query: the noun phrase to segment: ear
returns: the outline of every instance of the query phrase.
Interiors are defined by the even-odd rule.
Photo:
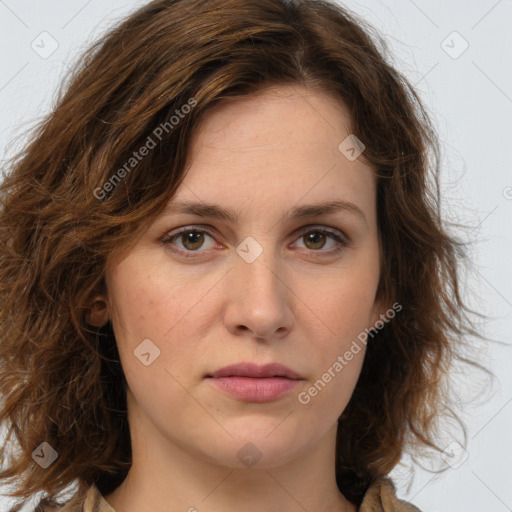
[[[89,310],[86,315],[86,319],[87,323],[96,327],[101,327],[107,323],[109,319],[109,305],[108,301],[104,295],[96,295],[91,301]]]

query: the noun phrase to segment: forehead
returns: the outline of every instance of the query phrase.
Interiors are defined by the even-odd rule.
[[[351,122],[349,110],[342,101],[317,89],[306,89],[299,85],[284,85],[266,88],[255,94],[222,101],[209,110],[204,117],[195,136],[195,143],[199,137],[202,143],[219,149],[248,150],[256,150],[255,145],[259,144],[269,151],[274,144],[277,151],[288,140],[299,151],[301,147],[330,148],[332,141],[330,136],[338,136],[340,132],[349,134]],[[298,141],[304,144],[298,146]]]
[[[249,198],[277,206],[285,199],[288,204],[342,199],[353,202],[357,201],[370,217],[374,211],[375,176],[372,169],[360,159],[349,161],[338,147],[351,133],[351,122],[348,109],[342,102],[320,91],[294,86],[278,86],[257,94],[219,103],[205,115],[194,135],[185,180],[175,198],[188,200],[227,203],[243,207]]]

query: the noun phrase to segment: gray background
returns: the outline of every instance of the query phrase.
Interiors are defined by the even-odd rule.
[[[375,26],[390,44],[395,63],[416,87],[434,119],[443,144],[443,207],[448,219],[473,226],[468,237],[474,241],[470,264],[464,276],[464,287],[473,308],[490,317],[482,327],[486,335],[509,344],[512,313],[512,274],[508,264],[512,247],[512,175],[508,154],[512,133],[512,30],[512,0],[434,0],[355,1],[342,3]],[[131,0],[65,0],[0,0],[0,145],[3,160],[23,145],[22,133],[51,108],[53,95],[67,67],[78,53],[124,15],[147,2]],[[491,344],[479,353],[479,361],[491,368],[499,379],[492,391],[481,395],[481,406],[467,407],[468,437],[467,454],[455,452],[449,463],[437,460],[448,469],[438,477],[416,466],[413,473],[406,460],[393,473],[400,495],[413,502],[425,512],[472,511],[512,512],[512,441],[512,351],[510,346]],[[466,371],[462,390],[478,388],[480,375]],[[0,499],[0,508],[4,511],[7,501]],[[445,443],[448,447],[452,439],[448,436]]]

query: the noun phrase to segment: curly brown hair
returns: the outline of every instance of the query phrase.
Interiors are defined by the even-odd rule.
[[[428,113],[410,83],[388,61],[386,43],[365,22],[333,2],[322,0],[155,0],[133,13],[86,51],[61,86],[54,110],[35,128],[28,146],[11,160],[1,185],[0,238],[0,364],[1,422],[8,430],[0,480],[20,480],[9,496],[27,499],[40,490],[46,493],[39,506],[54,505],[70,485],[77,484],[76,499],[94,482],[105,496],[122,483],[131,464],[130,434],[126,411],[125,381],[111,324],[94,330],[86,321],[93,297],[107,292],[104,278],[107,259],[128,250],[170,200],[182,182],[191,140],[204,114],[219,102],[250,95],[269,85],[300,84],[334,95],[350,109],[353,133],[367,146],[362,157],[374,168],[377,178],[378,224],[383,260],[378,296],[388,303],[399,302],[404,308],[368,345],[362,372],[351,400],[339,419],[336,453],[336,477],[341,493],[357,504],[373,480],[390,472],[406,450],[416,454],[435,448],[438,419],[454,414],[445,379],[454,360],[463,360],[464,337],[478,334],[460,292],[459,260],[466,258],[465,245],[450,234],[441,218],[438,176],[440,145]],[[157,147],[126,172],[115,186],[105,186],[157,129],[194,97],[194,108],[172,129],[160,130]],[[58,458],[44,471],[31,455],[45,441],[58,452]],[[4,460],[8,443],[17,445],[8,462]]]

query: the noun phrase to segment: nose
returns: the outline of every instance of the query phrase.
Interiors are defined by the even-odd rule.
[[[228,274],[224,282],[226,289],[227,304],[225,308],[224,319],[226,327],[230,333],[240,336],[247,335],[260,339],[270,341],[283,338],[291,332],[293,327],[293,313],[290,307],[290,301],[294,296],[287,281],[284,268],[277,264],[270,249],[264,249],[260,256],[255,260],[249,263],[239,256],[235,257],[232,270]]]

